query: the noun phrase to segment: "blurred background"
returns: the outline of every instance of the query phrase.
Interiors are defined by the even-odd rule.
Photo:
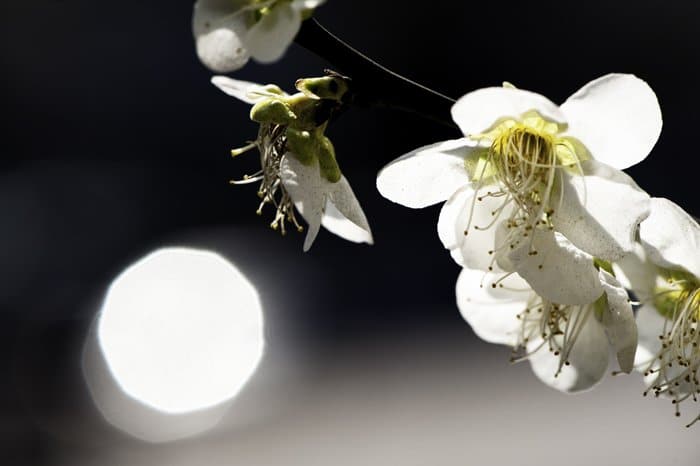
[[[98,2],[83,0],[38,0],[0,4],[0,44],[3,121],[0,142],[0,319],[0,465],[278,465],[491,464],[496,465],[699,464],[698,427],[686,429],[668,401],[642,398],[641,376],[608,377],[596,390],[570,397],[539,384],[526,363],[510,366],[508,349],[480,342],[456,310],[453,288],[459,271],[435,235],[439,206],[414,212],[382,199],[374,187],[376,172],[386,163],[415,147],[458,136],[455,131],[415,116],[384,110],[352,110],[329,129],[340,163],[370,221],[376,245],[352,245],[322,230],[311,251],[302,254],[303,233],[282,237],[267,227],[271,211],[258,218],[255,186],[231,187],[227,181],[255,171],[255,154],[232,160],[228,152],[256,136],[256,126],[247,119],[248,107],[221,93],[209,83],[211,73],[196,60],[191,32],[192,1]],[[697,65],[698,3],[683,1],[610,1],[521,3],[432,1],[424,3],[331,0],[317,11],[316,18],[340,37],[389,68],[453,97],[506,80],[560,102],[588,81],[609,72],[631,72],[648,81],[660,100],[666,126],[650,158],[628,171],[651,195],[669,197],[694,215],[700,215],[695,157],[700,74]],[[233,263],[258,290],[264,318],[266,350],[257,371],[238,395],[194,420],[159,414],[119,392],[119,388],[95,367],[94,322],[110,283],[129,265],[158,248],[175,246],[211,250]],[[289,90],[298,77],[320,75],[328,63],[294,45],[282,61],[269,67],[251,63],[235,77],[258,82],[274,82]],[[98,392],[122,403],[105,409]],[[686,418],[699,406],[686,401]]]

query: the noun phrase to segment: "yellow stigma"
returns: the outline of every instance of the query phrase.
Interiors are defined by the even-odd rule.
[[[518,194],[514,199],[524,207],[532,203],[539,203],[541,190],[537,188],[552,184],[551,176],[556,163],[556,159],[554,151],[554,140],[553,136],[521,123],[514,123],[513,125],[504,129],[494,140],[491,147],[493,164],[497,177],[509,192]]]
[[[474,180],[486,182],[491,178],[495,179],[522,209],[531,212],[541,212],[543,204],[548,202],[550,192],[555,182],[555,172],[556,168],[576,169],[582,161],[590,157],[582,145],[568,137],[559,135],[564,128],[558,124],[544,119],[536,112],[529,112],[519,120],[508,118],[487,132],[471,136],[474,140],[490,142],[490,146],[472,166],[467,166]]]
[[[562,170],[581,176],[581,162],[590,158],[590,154],[581,143],[563,134],[567,126],[547,120],[534,110],[516,118],[502,118],[489,130],[483,133],[469,135],[484,149],[475,151],[472,156],[465,159],[465,168],[480,195],[474,198],[464,232],[466,236],[471,229],[484,230],[500,223],[506,226],[507,232],[488,253],[495,262],[500,255],[527,242],[530,248],[529,255],[537,255],[533,242],[535,228],[553,230],[552,218],[559,207],[560,196],[555,196],[555,189],[561,181]],[[492,221],[485,225],[472,225],[472,215],[477,203],[486,198],[499,199],[500,206],[492,210]],[[489,188],[482,192],[483,187]]]

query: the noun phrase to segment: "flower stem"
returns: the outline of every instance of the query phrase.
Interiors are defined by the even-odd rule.
[[[352,80],[352,99],[350,103],[359,106],[373,106],[390,108],[413,113],[453,128],[457,127],[451,118],[450,110],[455,100],[420,84],[410,80],[382,66],[353,48],[332,34],[314,19],[304,20],[295,42],[324,59]]]

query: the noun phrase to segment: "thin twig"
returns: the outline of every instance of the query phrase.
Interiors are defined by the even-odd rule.
[[[457,127],[451,118],[450,110],[455,100],[398,74],[377,63],[336,37],[312,18],[303,22],[301,29],[295,39],[297,43],[327,61],[335,68],[352,79],[352,99],[350,104],[364,106],[379,106],[396,109],[417,114],[452,128]]]

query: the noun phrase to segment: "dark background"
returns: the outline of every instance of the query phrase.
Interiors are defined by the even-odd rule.
[[[417,146],[459,136],[455,131],[415,116],[387,110],[352,110],[329,129],[342,168],[371,222],[375,246],[354,245],[322,231],[309,254],[301,251],[303,236],[293,233],[283,238],[268,228],[271,210],[262,219],[256,215],[255,187],[229,187],[228,180],[255,170],[255,154],[232,160],[228,153],[256,135],[256,126],[247,119],[248,108],[209,85],[211,73],[197,61],[190,29],[192,1],[112,2],[43,0],[3,3],[0,7],[0,48],[3,120],[0,142],[0,309],[0,450],[10,464],[49,464],[55,452],[95,448],[81,433],[101,425],[82,384],[78,354],[107,284],[127,265],[160,245],[213,246],[233,259],[259,287],[269,308],[268,340],[297,343],[317,361],[332,359],[337,348],[364,348],[368,340],[423,341],[425,334],[456,341],[467,362],[470,349],[482,348],[454,306],[454,284],[459,270],[442,248],[435,231],[439,206],[415,212],[384,200],[374,188],[376,172],[386,163]],[[670,198],[696,216],[700,211],[697,187],[698,92],[697,39],[700,6],[691,1],[485,2],[430,1],[421,3],[330,0],[315,17],[340,37],[388,67],[456,99],[467,91],[508,81],[561,102],[585,83],[608,72],[631,72],[646,80],[657,93],[665,120],[661,138],[647,161],[627,171],[652,195]],[[274,82],[289,90],[298,77],[320,75],[328,63],[294,45],[281,62],[266,67],[251,63],[235,77],[259,82]],[[669,408],[669,426],[676,427]]]

